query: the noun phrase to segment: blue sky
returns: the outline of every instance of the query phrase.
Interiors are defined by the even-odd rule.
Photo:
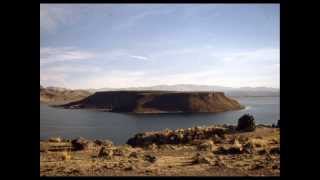
[[[255,87],[262,86],[279,88],[280,39],[279,4],[177,4],[173,5],[161,4],[40,4],[40,83],[45,86],[58,86],[75,89],[111,87],[115,88],[145,86],[164,84],[186,84],[215,85],[236,87],[247,86]]]

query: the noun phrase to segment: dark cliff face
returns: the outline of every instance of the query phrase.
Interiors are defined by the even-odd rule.
[[[144,108],[150,108],[157,109],[161,111],[178,111],[189,112],[190,110],[189,105],[189,101],[190,95],[186,93],[169,93],[167,94],[154,94],[154,97],[149,101],[148,101],[141,106]]]
[[[124,112],[147,113],[159,113],[182,112],[221,112],[230,110],[234,110],[244,108],[237,101],[227,97],[221,92],[180,92],[158,91],[110,91],[108,92],[98,92],[82,100],[64,105],[63,106],[67,108],[85,108],[104,109],[109,110],[115,112]]]
[[[68,104],[71,105],[79,105],[83,108],[99,108],[104,109],[102,108],[111,109],[114,111],[125,112],[129,112],[133,111],[140,96],[139,94],[132,92],[124,92],[118,91],[120,92],[97,92],[93,95],[81,101],[73,103]]]

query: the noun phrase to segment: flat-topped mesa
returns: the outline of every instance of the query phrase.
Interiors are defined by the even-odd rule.
[[[114,112],[123,112],[146,113],[159,113],[198,112],[222,112],[230,110],[236,110],[245,108],[235,100],[225,96],[224,92],[187,92],[165,91],[106,91],[104,92],[98,92],[82,100],[66,104],[61,106],[68,108],[78,108],[101,109]]]

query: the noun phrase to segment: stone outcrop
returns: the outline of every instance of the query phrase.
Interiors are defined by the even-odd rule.
[[[134,147],[137,146],[147,146],[153,144],[161,145],[162,144],[183,144],[192,143],[197,140],[202,140],[218,138],[220,139],[224,137],[224,134],[228,132],[230,130],[229,129],[222,127],[217,127],[214,126],[210,127],[206,127],[204,128],[200,127],[196,127],[185,129],[170,130],[168,129],[164,131],[139,133],[134,136],[134,137],[129,139],[126,143]],[[203,142],[199,142],[199,146],[201,143]]]
[[[103,146],[103,148],[102,146],[99,152],[98,157],[102,158],[111,159],[113,158],[113,149],[109,148],[107,148]]]
[[[95,144],[101,146],[112,147],[113,146],[113,142],[109,140],[100,140],[98,139],[94,141]]]
[[[73,150],[85,150],[89,148],[91,146],[92,146],[93,143],[92,142],[81,137],[78,138],[71,141],[71,142]]]

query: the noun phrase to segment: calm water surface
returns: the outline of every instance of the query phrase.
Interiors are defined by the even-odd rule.
[[[53,108],[43,104],[40,104],[40,139],[45,139],[50,137],[57,136],[68,138],[75,138],[80,136],[91,139],[110,139],[116,144],[121,144],[126,142],[128,138],[132,137],[135,133],[153,130],[161,130],[167,128],[173,129],[180,128],[186,128],[196,126],[215,124],[236,124],[239,117],[245,113],[250,113],[254,115],[257,123],[270,124],[275,123],[280,117],[279,97],[243,97],[239,98],[236,98],[240,103],[246,106],[246,109],[236,111],[232,111],[214,114],[207,113],[201,114],[171,114],[149,115],[141,115],[122,113],[99,112],[99,111],[80,109],[82,110],[72,110],[56,108]]]

